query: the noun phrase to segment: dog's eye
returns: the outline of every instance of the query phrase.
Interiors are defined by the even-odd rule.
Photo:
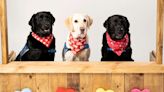
[[[73,22],[78,23],[78,21],[76,20]]]
[[[82,20],[85,22],[86,22],[86,19]]]

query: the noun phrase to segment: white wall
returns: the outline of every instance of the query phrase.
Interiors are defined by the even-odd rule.
[[[91,51],[91,55],[90,60],[95,61],[99,61],[101,57],[102,35],[105,31],[104,27],[103,26],[103,22],[110,16],[114,14],[120,14],[125,16],[129,19],[130,23],[130,30],[132,42],[133,54],[133,58],[138,61],[144,61],[149,60],[149,52],[154,49],[155,49],[156,19],[156,0],[7,0],[8,30],[9,30],[8,34],[9,38],[9,51],[14,50],[18,53],[23,47],[26,42],[27,36],[28,36],[30,31],[30,27],[28,24],[29,19],[30,19],[33,14],[39,11],[49,11],[53,14],[56,19],[53,29],[54,36],[55,36],[57,40],[56,43],[56,48],[57,52],[56,54],[55,61],[60,61],[62,60],[61,55],[62,50],[68,31],[66,27],[64,25],[64,21],[68,16],[73,14],[74,13],[84,13],[90,15],[93,19],[93,24],[89,32],[89,38]]]

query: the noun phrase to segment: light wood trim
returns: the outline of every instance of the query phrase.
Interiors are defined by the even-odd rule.
[[[156,52],[157,50],[156,57],[157,55],[156,59],[156,63],[158,64],[162,64],[162,59],[163,45],[163,37],[164,25],[163,21],[164,23],[164,0],[157,0],[157,27],[156,42]]]
[[[1,38],[2,42],[1,40],[2,44],[2,62],[3,64],[7,64],[8,62],[8,47],[7,49],[8,45],[8,41],[7,30],[7,23],[6,8],[6,1],[4,0],[0,0],[0,24]]]
[[[161,64],[162,62],[162,57],[163,41],[163,35],[164,27],[163,29],[164,22],[163,24],[164,20],[164,0],[157,0],[157,29],[156,44],[156,52],[157,50],[156,56],[157,54],[156,62],[157,64]],[[0,28],[2,40],[2,60],[3,64],[7,64],[8,62],[8,46],[7,31],[7,25],[6,10],[6,0],[0,0],[0,12],[1,10],[0,15]]]
[[[164,65],[160,65],[152,62],[150,63],[145,63],[127,62],[20,62],[12,62],[6,65],[0,65],[0,73],[164,73]]]

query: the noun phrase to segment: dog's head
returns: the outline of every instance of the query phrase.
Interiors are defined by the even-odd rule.
[[[39,12],[35,14],[34,13],[29,22],[29,24],[31,27],[33,32],[34,32],[38,35],[42,37],[50,35],[52,32],[52,26],[55,21],[55,19],[51,13],[49,12],[43,11],[45,12]]]
[[[66,26],[70,29],[69,30],[75,39],[76,38],[84,38],[86,36],[87,32],[87,31],[92,24],[93,20],[87,15],[78,14],[74,14],[73,16],[68,17],[65,21]]]
[[[130,25],[128,19],[126,17],[119,15],[114,15],[110,17],[104,22],[104,27],[106,28],[108,33],[110,36],[112,40],[121,40],[123,37],[124,39],[124,37],[129,31],[129,27]]]

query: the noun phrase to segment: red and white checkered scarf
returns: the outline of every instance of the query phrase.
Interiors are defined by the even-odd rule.
[[[38,41],[40,42],[48,48],[50,45],[53,39],[53,35],[51,33],[49,36],[45,37],[41,37],[36,34],[33,32],[32,33],[32,37],[33,37]]]
[[[68,42],[69,40],[69,43],[71,50],[73,54],[76,54],[81,51],[81,50],[85,48],[85,44],[87,44],[86,37],[85,37],[82,39],[77,39],[73,38],[72,34],[70,34],[69,38]]]
[[[108,46],[111,48],[112,48],[113,52],[115,52],[119,57],[121,55],[126,48],[129,42],[129,38],[127,33],[124,38],[120,40],[115,41],[111,39],[108,33],[106,31],[106,37]]]

